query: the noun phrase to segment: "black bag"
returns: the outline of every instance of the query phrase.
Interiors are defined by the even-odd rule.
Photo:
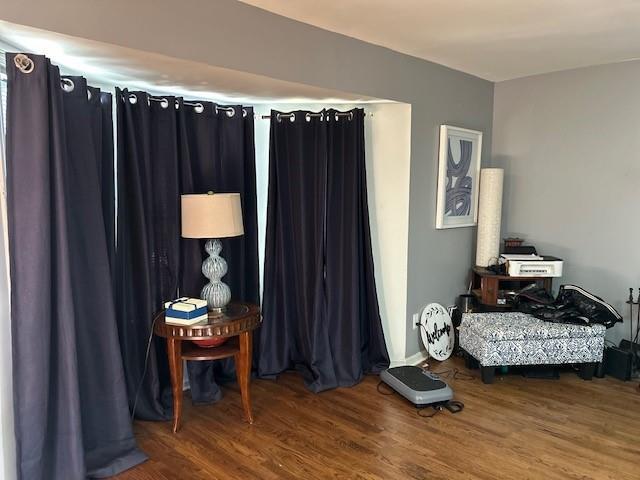
[[[575,285],[562,285],[555,300],[544,288],[535,285],[531,285],[521,290],[514,299],[514,305],[518,311],[531,314],[541,320],[558,323],[566,323],[586,325],[601,324],[609,328],[622,321],[621,315],[610,305],[598,297]]]

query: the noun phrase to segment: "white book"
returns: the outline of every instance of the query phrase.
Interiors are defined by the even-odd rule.
[[[202,299],[185,297],[181,297],[172,301],[166,302],[164,303],[165,309],[171,308],[175,310],[181,311],[188,312],[207,306],[207,301]]]
[[[169,316],[165,316],[165,322],[170,325],[191,326],[197,324],[201,322],[206,322],[208,318],[208,314],[203,314],[203,315],[196,317],[192,319],[186,319],[176,318]]]

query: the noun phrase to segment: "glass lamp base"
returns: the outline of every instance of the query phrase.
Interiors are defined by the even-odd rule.
[[[201,292],[201,298],[207,301],[209,311],[222,313],[223,309],[229,302],[231,298],[230,287],[220,280],[227,272],[227,263],[220,255],[222,248],[222,243],[217,239],[211,239],[206,242],[205,249],[209,256],[203,261],[202,268],[202,273],[209,279],[209,283],[204,286]]]

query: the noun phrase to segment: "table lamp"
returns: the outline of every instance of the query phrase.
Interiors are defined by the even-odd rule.
[[[217,193],[209,192],[205,194],[189,194],[181,195],[182,238],[207,239],[205,249],[209,256],[202,263],[202,273],[209,279],[209,283],[204,286],[201,292],[201,298],[207,301],[209,310],[216,313],[222,313],[231,298],[230,288],[221,279],[228,271],[227,263],[220,255],[222,248],[221,238],[226,238],[244,235],[240,197],[240,193]]]

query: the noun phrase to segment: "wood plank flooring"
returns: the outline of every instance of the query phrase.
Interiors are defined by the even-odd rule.
[[[498,376],[492,385],[481,384],[478,370],[469,372],[458,358],[432,367],[436,371],[456,368],[473,376],[472,380],[448,378],[457,398],[465,403],[465,410],[454,416],[445,410],[432,418],[420,418],[411,404],[397,395],[385,396],[377,392],[377,377],[369,377],[355,387],[314,394],[307,391],[298,375],[289,372],[275,381],[255,380],[252,385],[254,425],[243,423],[239,392],[236,385],[226,386],[224,399],[216,405],[193,407],[186,396],[182,430],[177,434],[171,433],[170,423],[136,422],[135,430],[140,446],[150,457],[149,461],[115,478],[119,480],[303,479],[610,479],[640,479],[640,396],[636,384],[608,378],[584,381],[571,372],[563,372],[559,380],[528,379],[515,375]]]

